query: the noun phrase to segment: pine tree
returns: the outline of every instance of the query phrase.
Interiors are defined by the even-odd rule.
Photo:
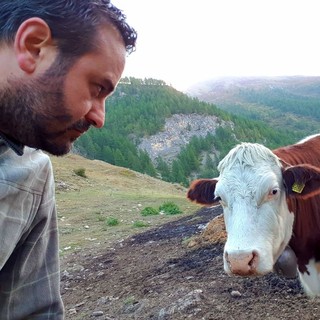
[[[172,166],[172,182],[176,182],[180,183],[185,186],[188,186],[189,183],[184,171],[179,161],[173,161]]]
[[[116,166],[127,167],[127,163],[123,155],[119,149],[116,149],[114,152],[113,156],[114,158],[114,163]]]
[[[160,157],[158,157],[156,161],[157,161],[157,166],[156,168],[160,174],[162,179],[169,182],[172,181],[171,173],[169,165]]]

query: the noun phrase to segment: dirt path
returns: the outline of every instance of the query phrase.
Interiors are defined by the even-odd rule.
[[[282,319],[299,320],[320,319],[320,299],[311,300],[305,297],[297,279],[288,280],[273,274],[258,278],[235,278],[227,276],[223,270],[222,253],[223,245],[209,246],[191,250],[185,245],[186,239],[200,232],[202,227],[215,216],[221,213],[221,208],[204,209],[195,214],[164,225],[160,227],[137,235],[117,244],[103,252],[103,247],[87,252],[78,252],[62,259],[62,288],[66,311],[66,319],[109,319],[123,320],[130,319],[147,320],[214,319],[221,320],[264,319],[275,320]]]

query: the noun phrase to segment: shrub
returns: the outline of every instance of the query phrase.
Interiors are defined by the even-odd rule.
[[[110,217],[106,219],[106,224],[109,226],[115,226],[119,224],[119,220],[118,219],[113,217]]]
[[[135,172],[132,171],[128,169],[124,169],[120,171],[119,170],[119,174],[124,176],[127,177],[131,178],[135,178],[136,176]]]
[[[173,215],[182,213],[182,212],[179,207],[175,203],[171,202],[166,202],[159,207],[159,211],[163,212],[168,215]]]
[[[144,216],[157,215],[159,214],[159,210],[156,209],[152,207],[146,207],[142,210],[141,211],[141,215]]]
[[[87,178],[85,171],[86,171],[85,168],[77,168],[79,169],[74,169],[74,173],[78,176],[85,178]]]
[[[142,221],[134,221],[133,223],[133,227],[137,227],[138,228],[143,227],[147,227],[148,225],[148,224]]]

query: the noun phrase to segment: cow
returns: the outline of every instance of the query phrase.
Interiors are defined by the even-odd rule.
[[[271,150],[261,144],[253,143],[241,143],[234,147],[218,164],[219,177],[211,179],[201,179],[195,180],[191,183],[187,196],[190,200],[203,205],[212,206],[220,204],[223,209],[227,238],[223,251],[224,269],[228,275],[253,276],[264,275],[272,271],[276,262],[287,246],[292,249],[296,256],[299,279],[305,292],[309,296],[315,296],[320,295],[320,133],[306,138],[295,144]]]

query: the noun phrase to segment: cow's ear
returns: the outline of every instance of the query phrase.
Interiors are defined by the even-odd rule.
[[[215,205],[219,203],[219,199],[215,198],[215,188],[216,184],[218,181],[218,179],[199,179],[193,181],[190,186],[187,196],[189,200],[194,201],[200,204],[205,205]]]
[[[305,164],[293,166],[286,168],[283,172],[283,178],[287,193],[290,196],[292,196],[306,199],[320,193],[320,168],[311,165]]]

